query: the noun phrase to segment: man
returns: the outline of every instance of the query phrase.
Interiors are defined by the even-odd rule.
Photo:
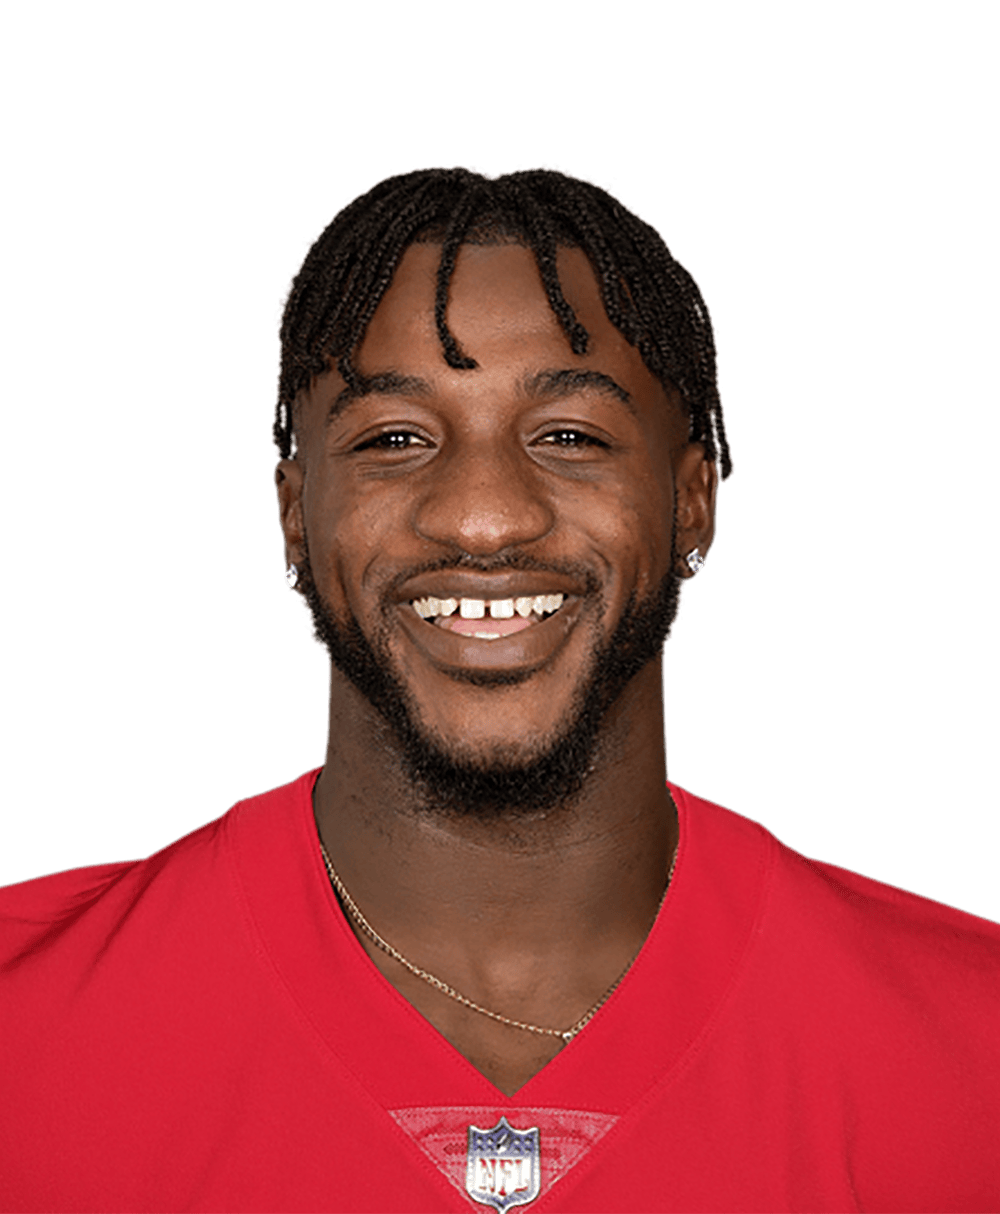
[[[694,284],[653,231],[598,189],[551,172],[520,173],[493,181],[458,170],[415,173],[385,181],[339,214],[311,251],[287,301],[277,422],[279,496],[290,582],[305,598],[332,659],[329,745],[323,769],[249,802],[149,860],[59,875],[5,890],[0,1193],[6,1209],[493,1210],[1000,1210],[999,928],[790,852],[756,825],[665,783],[660,655],[684,579],[698,572],[711,545],[717,462],[729,472],[708,314]]]

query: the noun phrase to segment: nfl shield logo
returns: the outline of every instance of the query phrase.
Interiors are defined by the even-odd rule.
[[[538,1196],[540,1189],[540,1135],[537,1127],[525,1130],[514,1129],[502,1115],[495,1127],[485,1130],[469,1125],[468,1138],[466,1189],[474,1201],[493,1206],[501,1214],[510,1207],[527,1204]]]

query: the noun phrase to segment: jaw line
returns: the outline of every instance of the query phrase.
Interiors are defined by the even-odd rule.
[[[381,644],[378,634],[371,642],[356,619],[339,621],[323,602],[313,579],[307,553],[300,567],[300,588],[312,612],[316,637],[328,650],[334,665],[369,701],[387,730],[386,741],[393,740],[402,772],[419,795],[413,807],[420,812],[455,818],[490,820],[525,819],[574,801],[589,771],[598,733],[593,704],[586,703],[597,663],[596,653],[580,682],[566,716],[570,728],[555,730],[526,753],[514,744],[496,746],[486,755],[470,754],[426,728],[421,728],[419,708],[398,676],[383,640],[390,627],[386,618]],[[520,671],[450,670],[446,673],[458,681],[488,687],[522,683],[543,667]]]
[[[419,794],[415,808],[452,817],[497,821],[520,819],[573,804],[594,767],[594,757],[601,744],[601,728],[609,710],[638,671],[660,653],[676,612],[681,579],[668,571],[655,594],[638,604],[632,594],[610,639],[593,647],[588,669],[582,672],[564,720],[567,728],[554,730],[528,753],[518,752],[517,745],[493,748],[491,755],[471,756],[420,726],[419,708],[397,675],[386,642],[390,622],[369,641],[357,620],[340,621],[326,608],[312,577],[307,545],[299,584],[311,609],[317,638],[326,647],[334,664],[376,709],[395,740],[402,771]],[[485,687],[515,685],[533,677],[541,667],[517,671],[446,671],[456,681]]]

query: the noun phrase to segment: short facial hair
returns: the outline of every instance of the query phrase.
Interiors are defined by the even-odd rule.
[[[612,636],[595,650],[589,672],[582,678],[563,727],[531,756],[498,753],[488,758],[471,758],[448,749],[442,740],[420,726],[418,706],[395,672],[385,635],[388,626],[376,630],[370,641],[353,615],[340,621],[324,601],[313,578],[307,552],[299,570],[299,587],[310,607],[316,638],[326,646],[333,663],[380,713],[396,741],[403,772],[417,790],[419,801],[426,810],[452,815],[488,819],[526,817],[574,803],[591,771],[606,716],[633,677],[660,654],[677,612],[681,579],[676,573],[676,554],[672,555],[670,568],[653,593],[639,600],[633,591]],[[485,672],[461,672],[456,678],[483,686],[524,682],[536,672]],[[506,558],[500,568],[539,569],[538,562]],[[470,568],[469,560],[457,560],[437,567]],[[596,579],[589,575],[590,595],[598,595]],[[488,572],[495,572],[499,563],[493,562]]]

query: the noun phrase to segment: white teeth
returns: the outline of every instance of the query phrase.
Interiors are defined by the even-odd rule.
[[[478,631],[473,634],[475,638],[480,639],[492,640],[500,638],[500,634],[496,633]]]
[[[537,615],[551,614],[556,611],[561,607],[565,597],[563,594],[537,595],[531,601],[533,609]]]
[[[418,615],[425,619],[430,619],[440,616],[449,616],[458,608],[458,599],[440,600],[434,596],[427,596],[421,599],[414,600],[412,604]]]
[[[516,613],[525,619],[533,612],[540,616],[554,612],[562,606],[565,596],[561,594],[552,594],[490,601],[467,598],[457,598],[439,599],[433,595],[412,601],[413,609],[424,619],[451,616],[457,609],[463,619],[480,619],[485,617],[488,605],[490,617],[497,619],[510,619]],[[488,634],[492,640],[494,634]]]

